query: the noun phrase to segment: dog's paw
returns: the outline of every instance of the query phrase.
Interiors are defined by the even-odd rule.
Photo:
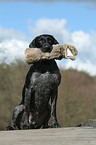
[[[26,130],[30,128],[29,125],[25,124],[23,124],[23,130]]]
[[[44,129],[50,128],[50,126],[46,125],[45,125],[41,128]]]
[[[4,129],[8,131],[9,130],[15,130],[14,127],[10,126],[8,126]]]
[[[58,122],[56,122],[49,127],[51,128],[61,128],[61,127]]]

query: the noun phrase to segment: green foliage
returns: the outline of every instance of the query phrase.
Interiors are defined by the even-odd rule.
[[[57,106],[57,114],[58,120],[60,124],[62,127],[69,126],[75,126],[85,121],[90,118],[96,118],[96,104],[96,77],[91,77],[87,74],[83,72],[78,72],[75,70],[71,70],[65,70],[61,71],[62,79],[59,89],[58,99]],[[14,65],[9,66],[5,64],[1,64],[0,67],[0,130],[4,130],[5,127],[9,125],[10,125],[12,116],[12,114],[14,107],[18,105],[20,102],[22,95],[21,95],[24,82],[26,74],[30,66],[27,65],[23,62],[18,61],[18,63]]]

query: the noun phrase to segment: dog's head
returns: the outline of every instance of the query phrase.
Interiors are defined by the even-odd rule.
[[[52,50],[52,45],[55,44],[59,44],[57,40],[51,35],[45,34],[38,36],[30,43],[29,48],[40,48],[42,52],[51,52]]]

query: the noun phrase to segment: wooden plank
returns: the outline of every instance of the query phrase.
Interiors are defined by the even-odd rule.
[[[45,129],[29,130],[25,130],[7,131],[1,131],[0,134],[0,145],[96,145],[96,128],[92,128],[78,127],[71,127],[69,128],[51,129]]]

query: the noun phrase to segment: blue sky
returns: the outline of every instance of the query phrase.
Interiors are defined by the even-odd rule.
[[[29,35],[28,26],[28,22],[31,18],[32,22],[31,25],[35,23],[38,19],[43,18],[55,19],[56,18],[62,19],[63,18],[67,20],[68,28],[69,26],[70,31],[81,30],[85,31],[83,32],[88,32],[92,30],[95,30],[96,32],[96,25],[95,21],[96,13],[96,9],[92,8],[91,3],[90,5],[85,3],[75,3],[69,2],[71,3],[64,2],[48,3],[38,2],[40,3],[24,2],[3,2],[5,3],[0,3],[0,25],[5,28],[13,28],[17,30],[21,31]]]
[[[82,2],[79,0],[67,0],[55,0],[51,1],[43,0],[32,0],[26,1],[28,0],[22,0],[17,2],[14,0],[0,0],[0,54],[0,61],[1,63],[5,61],[5,62],[9,63],[13,62],[15,58],[23,58],[24,60],[24,51],[32,39],[36,36],[42,33],[50,33],[57,38],[57,40],[61,43],[71,43],[76,46],[79,52],[77,59],[75,62],[69,61],[66,62],[63,67],[67,68],[72,67],[77,69],[86,71],[92,75],[96,75],[96,57],[95,53],[96,45],[96,4],[95,0],[82,0]],[[60,62],[64,62],[64,59],[63,61]]]

